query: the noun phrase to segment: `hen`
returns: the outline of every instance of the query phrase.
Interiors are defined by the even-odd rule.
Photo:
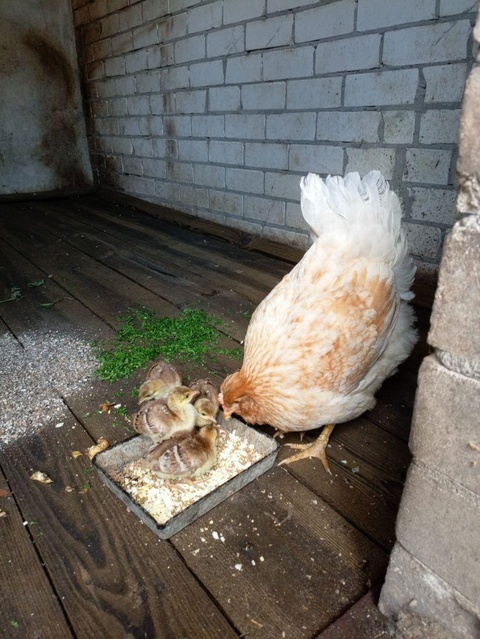
[[[302,450],[288,459],[286,463],[309,457],[319,457],[329,473],[326,447],[334,425],[353,419],[375,405],[374,395],[384,381],[410,353],[417,339],[413,325],[414,315],[408,303],[414,296],[410,290],[415,271],[401,223],[402,212],[399,200],[379,171],[372,171],[361,180],[358,173],[348,173],[345,178],[329,176],[325,181],[312,173],[300,181],[302,214],[312,230],[313,244],[301,260],[266,297],[254,312],[247,330],[242,368],[226,378],[222,385],[220,398],[226,417],[235,412],[251,424],[269,424],[281,432],[304,431],[325,426],[319,438],[311,445],[291,445]]]

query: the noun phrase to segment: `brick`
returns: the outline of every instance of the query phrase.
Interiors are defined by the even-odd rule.
[[[194,182],[199,185],[212,187],[220,189],[225,189],[225,168],[220,166],[216,166],[209,164],[196,164],[194,167]]]
[[[192,135],[195,137],[225,137],[225,121],[223,115],[194,115],[192,118]]]
[[[125,59],[125,64],[127,74],[135,73],[139,71],[143,71],[147,69],[147,53],[144,49],[136,52],[127,54],[124,59]]]
[[[416,22],[430,20],[436,18],[436,0],[404,0],[400,3],[396,0],[359,0],[357,22],[357,29],[360,31],[377,29],[383,27],[395,26],[411,22]]]
[[[161,82],[161,86],[163,90],[167,90],[185,88],[188,86],[189,78],[189,72],[187,67],[171,67],[167,68],[162,68],[160,72]]]
[[[258,223],[254,223],[243,219],[227,217],[225,223],[229,226],[240,230],[245,233],[256,236],[260,236],[262,232],[262,225]]]
[[[168,41],[177,39],[187,35],[187,26],[188,16],[187,12],[182,13],[174,16],[169,16],[158,22],[158,34],[159,42],[163,43]]]
[[[262,229],[261,236],[280,243],[286,244],[292,247],[298,248],[303,250],[307,249],[309,242],[308,236],[307,235],[279,228],[272,227],[267,224]]]
[[[223,112],[228,111],[236,111],[240,109],[240,88],[236,86],[229,87],[209,88],[209,111],[219,111]]]
[[[223,164],[231,164],[238,165],[243,164],[243,144],[239,142],[221,141],[209,141],[209,161],[211,162]]]
[[[337,40],[321,43],[316,47],[316,58],[315,73],[322,74],[367,69],[371,69],[379,66],[380,48],[381,36],[377,34],[368,35]]]
[[[170,117],[171,116],[163,118],[165,134],[169,137],[189,137],[192,135],[192,131],[193,125],[189,116],[176,116]]]
[[[155,93],[161,90],[161,79],[160,71],[150,71],[145,73],[139,73],[136,77],[136,87],[138,93]]]
[[[238,2],[238,0],[224,0],[223,18],[224,24],[240,22],[263,16],[265,13],[265,0],[242,0],[242,2]]]
[[[424,68],[423,71],[426,83],[426,91],[424,101],[427,103],[460,102],[462,98],[467,74],[467,64],[451,64]]]
[[[112,13],[120,10],[124,8],[129,4],[127,0],[107,0],[108,12],[108,13]]]
[[[406,167],[403,176],[404,181],[444,185],[448,184],[451,159],[451,151],[442,150],[412,149],[407,149],[406,156]]]
[[[286,92],[286,84],[283,82],[266,82],[258,84],[246,85],[242,86],[242,108],[245,110],[272,110],[285,108]]]
[[[454,15],[459,14],[471,13],[475,13],[476,7],[476,3],[472,0],[440,0],[440,10],[439,12],[440,16]]]
[[[115,115],[112,113],[109,114],[108,105],[108,101],[98,101],[90,104],[91,111],[92,117],[106,117],[109,115]]]
[[[250,196],[246,196],[244,204],[244,217],[273,224],[281,225],[285,225],[285,202],[278,200]]]
[[[179,64],[193,60],[205,58],[206,52],[206,39],[204,35],[200,35],[180,40],[175,43],[175,62]]]
[[[466,637],[474,637],[477,632],[480,609],[477,604],[469,601],[442,579],[438,575],[408,552],[401,544],[397,543],[391,555],[385,582],[383,586],[379,603],[379,608],[385,615],[396,618],[401,610],[406,609],[414,610],[425,618],[434,618],[457,636]],[[432,535],[436,540],[436,532]]]
[[[293,14],[251,22],[246,25],[246,50],[249,51],[257,49],[263,49],[276,47],[290,44],[292,41],[293,19]]]
[[[152,114],[156,115],[175,112],[182,113],[182,111],[177,108],[176,110],[173,105],[174,101],[174,95],[170,93],[164,94],[150,94],[150,109]]]
[[[301,109],[310,108],[317,109],[338,107],[341,103],[341,94],[342,78],[337,77],[333,78],[327,78],[303,80],[291,80],[287,82],[287,109]]]
[[[192,164],[168,161],[166,165],[166,173],[167,179],[176,181],[181,182],[193,182],[193,168]]]
[[[127,114],[127,98],[116,98],[108,101],[108,110],[110,116],[123,116]]]
[[[391,180],[393,177],[393,173],[395,162],[395,149],[379,148],[363,149],[357,148],[347,149],[347,163],[346,172],[357,171],[363,176],[370,171],[375,169],[380,171],[386,179]]]
[[[227,138],[256,139],[265,139],[265,116],[258,114],[227,114],[225,117],[225,133]]]
[[[289,173],[267,172],[265,174],[265,194],[284,199],[299,201],[300,199],[300,176]]]
[[[268,115],[266,123],[266,139],[293,140],[315,140],[316,118],[315,113],[301,112],[299,113],[289,113]]]
[[[121,33],[112,37],[109,41],[111,44],[112,55],[116,55],[128,52],[132,50],[133,46],[133,37],[131,32]]]
[[[242,25],[237,26],[225,29],[217,30],[207,34],[207,56],[210,58],[221,56],[226,56],[235,53],[240,53],[244,51],[244,35],[245,27]]]
[[[410,467],[404,490],[396,527],[397,539],[406,549],[470,601],[478,603],[478,585],[480,581],[480,562],[473,560],[477,557],[478,543],[478,531],[480,527],[480,497],[474,493],[449,480],[442,474],[419,463],[414,462]],[[431,543],[434,536],[435,543]]]
[[[114,56],[119,53],[123,53],[123,51],[117,51],[113,49],[113,39],[106,39],[94,43],[92,46],[93,50],[93,60],[103,59],[107,57]]]
[[[417,91],[419,74],[417,69],[408,69],[404,70],[386,71],[372,73],[347,75],[345,89],[345,106],[369,106],[390,105],[413,104]]]
[[[135,156],[139,156],[145,158],[153,157],[153,149],[152,140],[149,138],[133,138],[132,143],[133,151]]]
[[[102,81],[95,84],[97,92],[99,98],[106,98],[111,97],[115,95],[121,95],[125,94],[121,91],[121,87],[128,84],[128,78],[122,77],[117,80],[111,79],[107,79]]]
[[[204,113],[206,108],[206,98],[207,94],[206,90],[199,90],[197,91],[186,91],[175,93],[175,109],[177,113],[182,113],[186,114],[191,113]]]
[[[138,28],[134,29],[133,36],[134,48],[138,49],[150,46],[158,43],[159,41],[157,29],[157,25],[155,23],[151,24],[143,25]]]
[[[286,226],[298,229],[303,230],[309,231],[310,228],[306,222],[301,211],[301,207],[299,203],[287,202],[286,211]]]
[[[458,142],[458,132],[460,116],[460,110],[429,110],[421,116],[421,121],[419,139],[421,143],[425,144],[454,143]]]
[[[194,5],[199,3],[199,0],[169,0],[169,12],[172,13],[176,13],[176,12],[190,7]],[[157,2],[159,0],[153,0]]]
[[[442,234],[439,228],[412,223],[405,223],[405,229],[411,254],[434,260],[437,259],[441,243]]]
[[[232,190],[253,193],[264,193],[264,175],[262,171],[239,168],[227,168],[226,173],[226,184],[227,188]]]
[[[415,113],[412,111],[385,111],[382,115],[384,126],[384,142],[390,144],[409,144],[413,142],[413,139],[415,127]]]
[[[121,26],[121,21],[118,14],[111,14],[105,18],[100,21],[100,29],[101,37],[103,38],[116,35],[120,31],[126,30]]]
[[[140,4],[136,4],[128,7],[122,11],[118,14],[113,14],[119,18],[119,29],[115,29],[113,32],[108,35],[112,35],[119,31],[126,31],[132,29],[137,26],[142,24],[143,18],[142,13],[142,9]]]
[[[143,175],[143,166],[141,158],[124,157],[122,158],[123,172],[126,174],[141,176]]]
[[[262,80],[262,55],[250,55],[248,56],[229,58],[227,60],[225,79],[226,83],[232,83],[236,84],[246,82],[254,82]]]
[[[284,144],[252,143],[245,143],[245,165],[263,168],[276,169],[288,169],[288,146]]]
[[[168,44],[166,45],[158,45],[147,49],[147,65],[149,69],[156,69],[160,67],[166,66],[173,65],[174,61],[174,44]]]
[[[208,162],[208,144],[207,140],[178,140],[178,158],[183,161],[200,162]]]
[[[176,140],[168,139],[153,139],[154,157],[167,158],[176,158],[178,155],[178,144]]]
[[[430,355],[423,360],[419,373],[414,415],[409,444],[413,455],[431,468],[437,470],[456,482],[480,495],[480,475],[476,466],[480,453],[469,446],[469,442],[480,443],[480,382],[452,371],[443,366],[435,355]]]
[[[115,57],[117,58],[112,58],[105,60],[104,66],[105,70],[105,75],[108,77],[112,76],[125,75],[125,57]]]
[[[383,63],[391,65],[416,65],[424,63],[443,62],[461,60],[467,58],[467,43],[471,28],[468,20],[461,20],[457,22],[449,22],[409,28],[396,31],[389,31],[384,35]]]
[[[314,47],[302,47],[288,50],[267,52],[263,54],[263,81],[280,80],[291,78],[308,77],[313,75]]]
[[[164,161],[156,159],[151,159],[143,158],[143,173],[145,177],[162,178],[164,179],[166,176],[166,165]]]
[[[201,187],[189,186],[182,186],[178,193],[179,201],[186,206],[195,208],[205,208],[209,207],[208,190]],[[190,208],[187,212],[193,212]]]
[[[306,6],[309,5],[314,4],[319,0],[267,0],[267,13],[269,14],[290,9],[296,9],[302,6]]]
[[[344,152],[342,148],[333,146],[311,145],[301,145],[291,144],[289,151],[289,169],[295,171],[320,173],[323,174],[341,174],[343,170],[343,164]]]
[[[327,112],[320,112],[317,117],[317,139],[324,141],[337,141],[350,142],[354,141],[379,142],[379,126],[381,121],[381,117],[380,113],[374,111],[352,112],[345,112],[329,111]]]
[[[139,177],[130,175],[128,176],[120,176],[119,185],[127,193],[143,195],[155,195],[155,182],[152,178]]]
[[[95,22],[91,23],[84,27],[83,31],[84,39],[84,43],[88,45],[98,40],[102,35],[101,26],[101,22]]]
[[[200,63],[192,64],[190,68],[190,84],[192,87],[203,86],[209,86],[223,84],[224,78],[223,64],[222,60],[216,60]]]
[[[188,12],[188,33],[192,33],[217,28],[221,26],[222,22],[222,0],[217,0],[219,1],[202,4],[198,7],[190,9]]]
[[[142,11],[144,24],[145,23],[161,18],[167,15],[169,11],[168,3],[164,2],[160,2],[157,0],[144,0],[142,3]]]
[[[455,203],[457,194],[455,190],[436,189],[428,188],[410,188],[411,206],[411,214],[412,218],[420,221],[441,223],[450,226],[455,222],[456,216],[456,210]]]
[[[104,63],[102,62],[97,62],[87,65],[87,80],[96,80],[103,79],[104,71]],[[108,69],[114,70],[114,66],[112,64]],[[104,61],[107,62],[111,62],[108,60]]]
[[[431,322],[431,328],[428,338],[429,343],[436,348],[473,361],[478,361],[480,350],[480,334],[478,330],[480,323],[480,288],[477,284],[480,280],[480,223],[476,216],[467,216],[455,224],[445,243]]]
[[[159,136],[163,135],[163,118],[160,116],[149,116],[148,118],[144,118],[143,120],[145,124],[144,131],[142,131],[142,135]]]
[[[355,0],[341,0],[336,2],[301,12],[296,15],[294,36],[297,43],[309,41],[313,41],[349,33],[354,30],[354,20],[356,3]]]
[[[122,134],[121,129],[117,120],[110,118],[96,118],[94,122],[95,131],[101,135],[114,135],[118,133]]]
[[[243,209],[243,196],[238,194],[230,193],[223,191],[210,190],[210,208],[213,210],[219,211],[235,215],[242,215]]]
[[[127,98],[127,111],[129,115],[146,115],[150,113],[150,103],[148,95],[143,95],[141,96],[131,96]]]

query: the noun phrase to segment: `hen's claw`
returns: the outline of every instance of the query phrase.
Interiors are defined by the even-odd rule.
[[[286,444],[287,447],[300,450],[301,452],[281,461],[278,465],[288,464],[301,459],[316,457],[320,459],[326,471],[332,475],[329,465],[326,453],[326,449],[332,430],[333,432],[334,424],[329,424],[324,427],[321,434],[313,444]]]

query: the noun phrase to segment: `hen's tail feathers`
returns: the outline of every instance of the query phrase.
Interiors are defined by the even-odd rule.
[[[388,183],[379,171],[371,171],[362,180],[357,172],[349,173],[343,178],[339,176],[328,176],[324,182],[318,175],[310,174],[300,180],[302,214],[310,228],[314,239],[319,238],[347,236],[355,247],[358,256],[362,255],[392,259],[397,289],[402,299],[409,300],[415,295],[409,290],[413,281],[415,268],[408,252],[408,242],[401,226],[402,210],[398,197],[390,188]]]

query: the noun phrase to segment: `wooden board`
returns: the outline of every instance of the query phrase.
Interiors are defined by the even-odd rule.
[[[371,590],[361,599],[347,612],[331,626],[315,638],[318,639],[395,639],[392,633],[389,629],[389,624],[386,618],[378,610],[373,592]]]

